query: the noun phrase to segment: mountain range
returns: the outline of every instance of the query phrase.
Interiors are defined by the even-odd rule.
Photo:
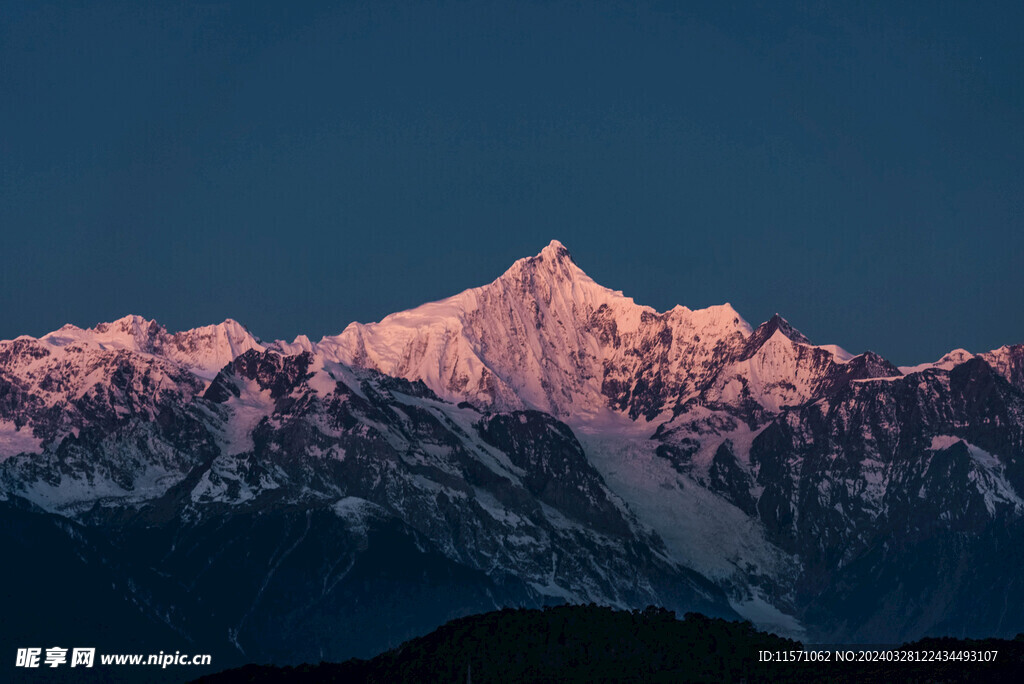
[[[886,643],[932,636],[1011,636],[1024,630],[1024,584],[1019,580],[1024,526],[1024,344],[976,354],[957,349],[936,362],[899,368],[873,352],[852,355],[836,345],[815,345],[778,314],[754,328],[729,305],[659,312],[596,284],[556,240],[534,257],[519,260],[492,283],[319,340],[262,341],[235,320],[174,334],[141,316],[0,342],[0,538],[22,586],[10,593],[4,637],[52,639],[54,623],[40,614],[39,595],[58,582],[106,599],[111,619],[85,618],[80,629],[116,644],[129,636],[166,650],[169,640],[203,652],[220,649],[227,661],[290,663],[370,656],[457,617],[508,607],[590,602],[628,610],[654,605],[718,617],[743,618],[780,635],[824,643]]]

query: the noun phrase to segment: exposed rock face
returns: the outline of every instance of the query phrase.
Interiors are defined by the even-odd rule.
[[[749,458],[763,491],[757,509],[772,541],[800,556],[806,568],[797,603],[806,606],[806,618],[839,639],[901,639],[905,634],[941,631],[959,634],[1012,631],[1020,622],[1020,613],[1010,608],[1022,597],[1013,573],[1003,560],[1018,553],[1009,540],[1020,535],[1024,503],[1017,492],[1024,491],[1024,395],[977,357],[948,371],[931,368],[893,381],[855,382],[830,398],[782,415],[754,439]]]
[[[484,413],[443,402],[425,385],[325,361],[307,352],[289,357],[253,348],[231,361],[206,388],[186,371],[159,376],[167,395],[152,392],[155,374],[167,361],[125,350],[100,353],[103,362],[86,367],[97,383],[83,393],[88,411],[72,412],[67,424],[39,423],[51,434],[42,453],[11,455],[0,467],[4,496],[19,507],[61,514],[83,525],[66,542],[122,573],[122,602],[139,606],[141,618],[160,619],[188,639],[228,648],[227,657],[292,661],[374,652],[432,627],[437,620],[505,605],[541,605],[565,600],[627,606],[656,603],[734,616],[722,591],[695,573],[666,559],[662,543],[641,525],[590,464],[569,427],[540,412]],[[67,386],[81,389],[80,375],[66,374]],[[26,431],[38,414],[26,414]]]
[[[564,247],[555,241],[535,257],[521,260],[491,284],[369,324],[352,324],[335,338],[263,343],[234,321],[176,334],[134,315],[87,331],[68,326],[37,340],[25,336],[0,345],[0,515],[69,545],[88,566],[82,580],[112,587],[128,614],[196,643],[218,643],[239,659],[284,662],[369,655],[458,615],[506,605],[536,605],[565,600],[636,608],[650,604],[750,618],[765,628],[814,639],[884,642],[941,633],[1010,636],[1024,630],[1023,593],[1016,580],[1024,500],[1024,345],[976,355],[958,349],[937,362],[899,369],[872,352],[854,356],[835,346],[816,346],[779,315],[753,329],[728,305],[660,313],[596,284],[577,267]]]

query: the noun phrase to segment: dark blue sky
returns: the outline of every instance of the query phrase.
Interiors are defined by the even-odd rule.
[[[339,333],[350,320],[370,320],[492,280],[512,262],[558,238],[595,280],[663,310],[679,303],[695,308],[729,300],[753,325],[778,311],[815,341],[877,351],[899,363],[929,360],[958,345],[977,351],[1024,341],[1024,52],[1022,3],[856,3],[845,9],[768,2],[725,8],[719,3],[330,3],[142,3],[3,3],[0,20],[0,339],[139,313],[179,329],[235,317],[264,338]]]

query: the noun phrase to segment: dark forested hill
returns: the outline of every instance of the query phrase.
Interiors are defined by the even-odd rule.
[[[956,661],[923,663],[837,662],[778,662],[780,655],[804,649],[800,643],[755,630],[750,623],[715,619],[690,612],[680,621],[671,611],[650,607],[642,611],[620,611],[591,605],[550,607],[543,609],[508,609],[454,620],[428,635],[407,642],[372,659],[289,667],[251,665],[198,679],[195,684],[363,682],[691,682],[835,682],[890,681],[911,682],[960,681],[1019,682],[1024,675],[1024,641],[929,639],[899,648],[924,651],[999,651],[994,663]],[[760,662],[761,651],[773,653],[773,662]]]

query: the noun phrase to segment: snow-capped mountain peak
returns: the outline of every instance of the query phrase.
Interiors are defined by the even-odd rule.
[[[170,334],[159,322],[137,315],[128,315],[113,321],[101,323],[87,330],[68,324],[37,339],[29,336],[22,336],[16,339],[23,347],[31,346],[40,350],[32,359],[43,355],[71,353],[75,354],[126,351],[165,359],[184,366],[195,375],[206,380],[212,379],[223,366],[249,349],[264,349],[262,342],[237,321],[229,318],[219,324],[209,325]],[[13,341],[1,341],[0,345],[7,344]]]
[[[959,348],[946,353],[942,358],[934,362],[921,364],[913,366],[906,366],[900,367],[900,371],[905,374],[909,374],[933,368],[937,369],[948,370],[976,356],[965,349]]]
[[[811,344],[810,340],[795,328],[779,314],[775,313],[769,320],[761,324],[753,333],[748,340],[744,354],[744,358],[751,358],[759,349],[776,335],[780,336],[784,339],[794,343],[807,345]]]
[[[536,258],[558,261],[564,260],[573,261],[570,253],[563,243],[556,239],[552,239],[550,243],[538,254]]]
[[[155,339],[165,330],[155,322],[138,315],[128,315],[111,322],[101,323],[92,328],[83,329],[68,323],[59,329],[43,336],[39,339],[52,346],[61,347],[73,344],[91,344],[106,349],[130,349],[134,351],[149,351]]]
[[[264,345],[245,326],[230,318],[219,324],[200,327],[166,336],[162,341],[160,352],[188,366],[195,374],[208,380],[213,378],[219,370],[238,356],[251,349],[264,350]]]
[[[694,311],[680,306],[662,314],[594,281],[575,263],[565,245],[555,239],[535,256],[518,260],[492,283],[367,324],[352,323],[338,336],[325,338],[314,347],[332,361],[373,368],[387,374],[423,381],[443,398],[499,407],[540,409],[571,420],[582,420],[611,408],[650,417],[667,408],[680,392],[691,393],[712,369],[716,356],[740,347],[752,329],[729,304]]]
[[[238,645],[255,637],[240,630],[256,606],[286,606],[299,586],[305,605],[320,605],[353,566],[338,560],[338,541],[357,549],[396,542],[393,523],[408,527],[410,546],[483,576],[513,579],[524,592],[486,595],[489,602],[543,596],[641,606],[693,581],[746,617],[798,633],[804,625],[857,638],[899,638],[916,624],[876,631],[892,619],[891,606],[868,604],[867,619],[834,608],[838,629],[818,607],[850,605],[848,587],[893,577],[888,586],[909,587],[910,608],[933,609],[912,586],[925,565],[944,573],[954,563],[1000,555],[1020,529],[1023,501],[1024,345],[976,355],[959,349],[907,376],[872,351],[854,356],[835,346],[816,346],[778,314],[753,329],[728,303],[695,310],[680,305],[662,313],[592,280],[557,240],[534,256],[519,260],[491,283],[367,324],[353,323],[338,336],[264,344],[234,320],[175,333],[142,316],[129,316],[85,330],[69,325],[45,336],[0,342],[0,503],[19,497],[42,509],[96,526],[105,538],[108,526],[180,521],[158,554],[192,568],[208,560],[232,587],[240,566],[254,579],[250,605],[219,627]],[[1002,624],[1005,605],[1021,598],[1000,576],[982,573],[955,588],[969,598],[1001,586],[989,611]],[[966,537],[935,548],[926,563],[906,563],[921,553],[919,522]],[[330,563],[300,561],[282,574],[280,600],[265,601],[264,589],[286,557],[309,559],[313,546],[330,555]],[[241,538],[223,536],[249,516],[275,523]],[[136,557],[149,578],[156,557]],[[179,544],[179,530],[195,535],[200,544]],[[270,558],[250,555],[265,546]]]
[[[326,337],[316,344],[300,341],[271,345],[282,352],[312,351],[334,362],[377,370],[389,375],[422,381],[443,398],[499,408],[533,408],[552,413],[577,425],[609,409],[649,420],[701,394],[728,363],[752,359],[764,348],[754,366],[740,374],[767,372],[774,378],[767,386],[786,386],[794,362],[783,362],[782,356],[814,360],[812,374],[805,379],[806,390],[791,394],[786,401],[743,395],[773,411],[793,400],[809,398],[833,363],[844,363],[853,357],[838,347],[811,347],[809,340],[778,314],[754,330],[728,303],[695,310],[679,305],[663,313],[595,282],[576,264],[565,245],[554,239],[536,255],[518,260],[492,283],[389,316],[376,323],[351,323],[340,335]],[[777,350],[768,360],[768,348]]]
[[[536,255],[517,260],[493,282],[405,311],[394,313],[375,323],[352,323],[339,334],[314,343],[305,337],[265,344],[234,320],[172,334],[154,321],[132,315],[85,331],[69,325],[42,338],[49,346],[85,345],[104,350],[124,349],[174,361],[207,383],[228,363],[250,349],[270,349],[286,355],[308,352],[331,362],[367,368],[410,380],[420,380],[444,399],[503,409],[535,408],[579,424],[610,410],[650,420],[703,394],[706,401],[752,401],[770,412],[811,398],[836,364],[845,364],[854,357],[838,347],[813,347],[807,338],[777,313],[754,330],[729,303],[699,309],[677,306],[663,313],[593,281],[576,263],[564,244],[554,239]],[[771,396],[774,387],[786,396]]]

